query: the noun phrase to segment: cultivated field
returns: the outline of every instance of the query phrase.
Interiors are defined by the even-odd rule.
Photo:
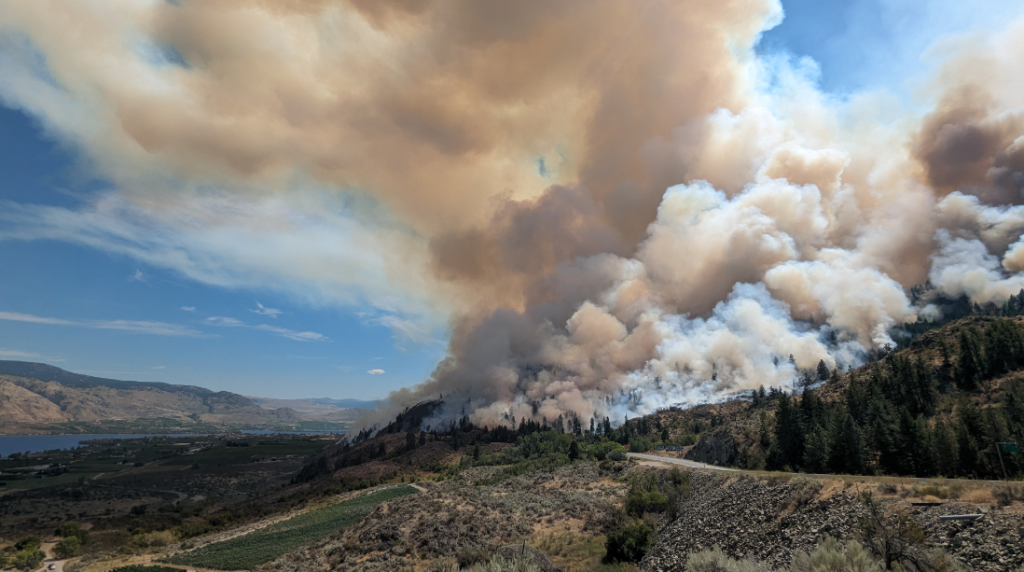
[[[178,555],[168,559],[169,563],[224,570],[247,570],[263,564],[306,545],[323,539],[345,528],[361,521],[373,508],[386,501],[416,493],[416,489],[407,485],[401,485],[354,498],[334,505],[310,511],[283,522],[278,523],[252,533],[222,542],[211,544],[190,552]]]

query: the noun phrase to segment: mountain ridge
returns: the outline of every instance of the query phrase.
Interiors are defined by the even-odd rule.
[[[354,415],[337,408],[334,415],[304,413],[287,406],[268,408],[245,396],[227,391],[215,391],[198,386],[108,379],[73,373],[51,365],[42,363],[0,360],[0,434],[47,431],[84,430],[70,425],[81,424],[105,426],[114,423],[125,425],[124,429],[154,425],[167,429],[193,429],[200,426],[207,430],[227,427],[301,426],[306,423],[348,424]]]

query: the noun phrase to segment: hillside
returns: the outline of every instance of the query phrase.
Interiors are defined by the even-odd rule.
[[[878,355],[875,361],[842,375],[835,371],[821,384],[798,395],[760,391],[748,398],[717,405],[709,416],[709,406],[660,412],[647,418],[647,423],[671,428],[669,439],[676,444],[683,436],[692,441],[700,434],[695,446],[686,453],[687,458],[703,462],[753,469],[790,469],[808,472],[994,478],[1019,474],[1024,468],[1024,460],[1011,444],[1024,444],[1024,321],[1019,317],[971,316],[924,333],[901,350]],[[699,432],[680,429],[703,418],[707,421]]]
[[[0,433],[46,432],[51,430],[76,431],[75,422],[106,428],[108,422],[130,423],[146,420],[160,420],[160,427],[233,426],[295,425],[310,421],[324,421],[323,416],[306,416],[286,407],[268,409],[243,396],[228,392],[217,392],[194,386],[104,379],[73,373],[45,364],[9,361],[0,361]],[[334,422],[345,422],[344,416],[339,416]]]

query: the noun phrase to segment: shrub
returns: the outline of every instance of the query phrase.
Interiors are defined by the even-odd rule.
[[[817,548],[810,554],[799,552],[795,553],[791,565],[790,572],[881,572],[882,568],[862,545],[855,540],[850,541],[844,548],[838,540],[826,536],[821,539]]]
[[[931,496],[940,499],[948,499],[950,496],[949,489],[935,485],[927,485],[916,490],[916,494],[920,497]]]
[[[666,496],[658,491],[643,492],[634,488],[628,494],[625,506],[626,512],[632,516],[639,517],[646,512],[664,512],[668,505],[669,500]]]
[[[70,558],[78,554],[81,543],[77,536],[68,536],[54,546],[54,552],[58,558],[63,559]]]
[[[792,481],[793,488],[787,500],[787,504],[790,509],[794,509],[802,507],[808,504],[817,494],[822,489],[822,484],[820,481],[803,479],[796,479]]]
[[[500,556],[496,556],[486,563],[478,565],[470,569],[470,572],[540,572],[540,568],[532,563],[532,558],[529,554],[521,557],[516,557],[511,560],[507,560]]]
[[[199,517],[187,518],[180,526],[173,530],[175,536],[179,539],[185,539],[190,538],[204,534],[208,532],[212,529],[211,523],[204,519]]]
[[[19,551],[30,549],[34,550],[39,548],[41,544],[41,538],[37,535],[31,535],[22,539],[15,544],[15,549]]]
[[[620,454],[624,459],[625,455],[625,449],[619,443],[612,441],[602,441],[589,446],[586,450],[587,453],[595,458],[599,461],[603,461],[608,458],[613,454]]]
[[[485,550],[477,548],[463,548],[457,555],[457,559],[459,566],[465,568],[488,560],[488,556]]]
[[[858,521],[858,531],[866,546],[883,561],[886,570],[892,570],[895,563],[905,567],[921,560],[921,554],[926,538],[923,530],[919,523],[907,512],[899,512],[887,516],[881,502],[873,498],[870,492],[866,492],[860,497],[865,509],[865,515]]]
[[[174,542],[174,535],[169,531],[154,531],[152,532],[135,535],[132,542],[135,546],[142,548],[163,547]]]
[[[606,554],[604,559],[605,563],[629,562],[639,562],[654,543],[655,538],[654,529],[645,522],[640,521],[633,524],[615,526],[609,531],[606,541]]]
[[[74,521],[67,521],[62,524],[57,531],[58,535],[64,538],[74,537],[77,538],[80,544],[85,544],[88,539],[88,531],[82,528],[78,522]]]
[[[1024,500],[1024,486],[1017,484],[1006,484],[1008,485],[998,487],[994,491],[994,497],[1000,507],[1004,507],[1009,505],[1016,501],[1020,501]]]
[[[686,572],[772,572],[769,567],[761,563],[751,560],[735,560],[725,555],[719,547],[715,546],[710,550],[701,551],[690,555],[685,568]]]
[[[13,566],[18,569],[25,570],[33,570],[39,567],[45,559],[45,554],[36,547],[28,547],[18,552],[13,559]]]

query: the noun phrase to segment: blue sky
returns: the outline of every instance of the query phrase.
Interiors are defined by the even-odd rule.
[[[114,378],[193,384],[251,395],[282,397],[380,398],[392,391],[424,380],[444,354],[444,320],[432,319],[426,327],[403,325],[404,312],[385,303],[363,308],[357,296],[347,303],[334,303],[324,295],[275,286],[272,276],[248,281],[244,277],[215,275],[216,261],[192,274],[152,262],[171,252],[147,257],[130,250],[35,237],[31,241],[9,236],[0,240],[0,358],[47,362],[72,371]],[[929,66],[922,54],[937,36],[990,27],[1018,9],[1012,3],[989,0],[967,4],[944,2],[862,0],[853,2],[794,0],[785,2],[786,20],[763,36],[758,52],[811,58],[819,64],[822,89],[838,94],[882,88],[906,95],[912,90],[906,81]],[[0,106],[0,210],[50,207],[73,210],[111,190],[111,184],[80,150],[82,144],[47,133],[42,124],[17,108]],[[341,210],[357,221],[359,208],[346,204]],[[341,264],[337,272],[363,272]]]
[[[0,240],[0,267],[5,269],[0,285],[0,313],[64,320],[70,324],[34,323],[0,318],[0,359],[47,362],[69,370],[103,377],[191,384],[259,396],[290,397],[380,398],[389,391],[424,379],[444,352],[440,342],[417,343],[396,341],[392,329],[358,316],[357,311],[315,306],[271,291],[212,287],[123,256],[60,241],[40,240],[32,241]],[[90,179],[74,154],[45,135],[39,124],[18,110],[0,106],[0,201],[73,207],[81,196],[104,189],[103,182]],[[182,335],[145,334],[147,328],[159,333],[163,324],[180,328]],[[304,332],[321,335],[302,342]],[[119,321],[159,323],[155,324],[111,323]],[[232,320],[246,325],[225,326]]]

